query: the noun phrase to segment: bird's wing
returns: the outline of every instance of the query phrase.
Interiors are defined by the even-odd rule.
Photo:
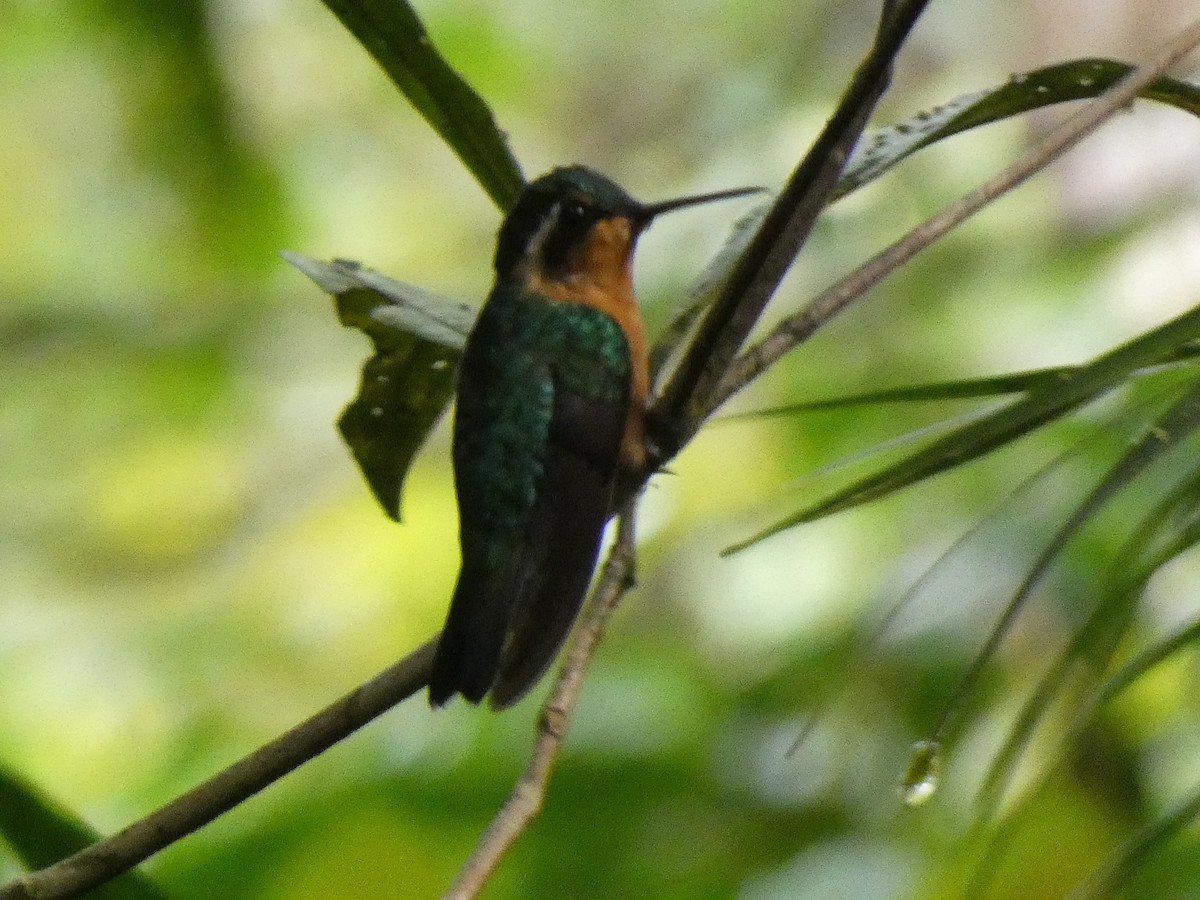
[[[566,637],[587,589],[609,513],[614,479],[629,403],[627,355],[618,326],[598,311],[556,309],[516,298],[503,308],[485,308],[469,341],[461,365],[454,445],[463,564],[430,676],[430,701],[439,706],[457,691],[474,703],[491,691],[492,705],[500,709],[516,701],[537,681]],[[610,357],[596,364],[597,343],[609,348]]]
[[[516,594],[497,676],[491,690],[491,705],[499,710],[515,702],[538,681],[570,631],[591,580],[606,523],[610,514],[618,453],[625,426],[626,408],[573,392],[557,382],[542,481],[520,557]]]

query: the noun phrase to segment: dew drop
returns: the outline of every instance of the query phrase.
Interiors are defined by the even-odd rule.
[[[938,789],[941,764],[941,748],[939,742],[927,740],[914,742],[908,765],[899,786],[899,795],[902,802],[910,808],[916,808],[927,802]]]
[[[375,418],[379,418],[383,416],[384,412],[383,408],[379,406],[375,406],[370,409],[370,415]]]
[[[448,367],[449,363],[446,359],[437,359],[432,362],[431,367],[433,371],[443,371]]]

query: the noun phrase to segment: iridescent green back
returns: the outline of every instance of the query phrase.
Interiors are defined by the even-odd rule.
[[[503,286],[493,294],[475,326],[462,360],[454,434],[454,456],[462,526],[507,546],[523,535],[535,503],[550,440],[555,386],[607,411],[627,409],[631,366],[627,342],[618,325],[604,313],[581,305],[553,301]]]

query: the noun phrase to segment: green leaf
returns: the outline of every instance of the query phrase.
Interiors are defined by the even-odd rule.
[[[670,323],[651,348],[649,364],[652,377],[657,380],[668,361],[697,322],[701,313],[713,302],[743,252],[749,244],[770,208],[770,204],[764,204],[747,213],[735,222],[726,241],[692,283]]]
[[[997,88],[965,94],[932,110],[921,113],[899,124],[867,132],[849,161],[833,197],[837,200],[880,176],[901,161],[919,150],[945,138],[981,125],[1012,117],[1053,104],[1097,97],[1134,69],[1132,65],[1108,59],[1090,58],[1072,61],[1012,76],[1008,83]],[[1159,101],[1200,116],[1200,87],[1164,76],[1141,93],[1142,98]]]
[[[1195,380],[1186,387],[1170,408],[1145,429],[1140,439],[1113,464],[1056,532],[1030,568],[962,680],[947,708],[933,738],[940,745],[950,738],[951,725],[961,713],[987,665],[1037,586],[1072,538],[1114,497],[1149,467],[1193,433],[1200,425],[1200,380]],[[996,803],[1003,780],[997,775],[1008,768],[1032,732],[1033,725],[1053,694],[1052,685],[1061,684],[1075,657],[1067,653],[1053,667],[1050,682],[1043,682],[1044,697],[1027,706],[1012,735],[1000,755],[1011,759],[996,764],[982,791],[985,810]],[[1132,614],[1131,604],[1099,619],[1077,639],[1078,653],[1115,642]],[[1126,583],[1116,597],[1100,604],[1104,608],[1130,596],[1140,582]],[[1155,511],[1160,518],[1179,507],[1176,501]],[[1146,537],[1139,537],[1127,548],[1129,553],[1137,553]],[[1185,486],[1184,497],[1194,497],[1194,488]],[[1115,579],[1118,584],[1123,583],[1127,573],[1121,572]],[[1145,524],[1152,524],[1160,519],[1150,519]]]
[[[1136,610],[1137,601],[1153,574],[1200,542],[1200,531],[1193,520],[1180,532],[1179,519],[1193,516],[1200,498],[1200,472],[1194,472],[1173,488],[1131,529],[1129,538],[1101,582],[1101,599],[1054,662],[1024,706],[988,771],[980,791],[980,817],[989,817],[996,811],[1015,772],[1019,754],[1031,742],[1034,729],[1069,682],[1068,675],[1077,668],[1094,682],[1111,659]],[[1081,733],[1099,707],[1138,676],[1180,647],[1177,638],[1138,656],[1077,712],[1070,735],[1061,742],[1064,747],[1072,745],[1072,738]],[[1195,639],[1195,627],[1184,631],[1182,640]],[[1167,535],[1163,548],[1151,546]]]
[[[1100,600],[1043,677],[1024,705],[985,777],[979,793],[977,827],[996,815],[1015,774],[1021,752],[1031,743],[1035,728],[1058,696],[1063,695],[1072,684],[1079,685],[1069,702],[1070,724],[1060,736],[1051,762],[1046,765],[1036,784],[1026,790],[1016,804],[1007,804],[1006,820],[991,839],[975,878],[985,880],[1021,825],[1022,811],[1051,789],[1053,771],[1071,766],[1080,741],[1105,704],[1151,669],[1200,640],[1200,622],[1195,621],[1168,638],[1143,649],[1100,685],[1101,680],[1133,618],[1139,598],[1154,574],[1200,543],[1200,471],[1192,471],[1167,491],[1163,498],[1129,530],[1129,537],[1106,571],[1097,575]]]
[[[1051,105],[1099,96],[1136,67],[1104,58],[1088,58],[1055,65],[1012,76],[1008,83],[996,88],[968,93],[895,125],[870,130],[860,139],[830,199],[830,204],[874,180],[917,151],[959,133]],[[768,208],[757,209],[739,223],[725,248],[716,256],[690,291],[680,312],[653,349],[651,370],[657,374],[704,309],[713,301],[722,283],[756,231]],[[1140,95],[1200,116],[1200,88],[1189,83],[1165,77],[1154,82]],[[1043,376],[1053,378],[1054,372],[1049,369]],[[789,409],[815,408],[804,406]]]
[[[399,520],[403,481],[413,459],[448,404],[453,391],[457,361],[474,318],[473,309],[389,278],[349,261],[339,260],[326,264],[298,254],[283,252],[285,258],[334,297],[341,324],[361,330],[372,340],[376,352],[365,362],[358,395],[345,409],[337,425],[380,504],[391,518]]]
[[[1071,891],[1068,900],[1086,900],[1090,898],[1110,898],[1119,895],[1121,886],[1129,881],[1131,876],[1152,853],[1163,848],[1169,841],[1189,827],[1200,814],[1200,790],[1196,790],[1164,816],[1142,827],[1130,838],[1118,846],[1102,863]]]
[[[835,494],[772,525],[752,537],[725,550],[726,554],[736,552],[790,527],[866,503],[976,459],[1026,435],[1088,403],[1124,383],[1132,373],[1172,358],[1200,335],[1200,309],[1194,309],[1087,364],[1068,370],[1062,378],[954,431],[920,451],[883,470],[863,478]]]
[[[0,765],[0,835],[29,870],[43,869],[93,843],[100,838],[90,827],[51,801],[15,774]],[[165,900],[166,895],[136,870],[131,870],[87,895],[95,900]]]
[[[810,412],[846,409],[863,406],[885,404],[986,398],[1047,389],[1076,373],[1079,367],[1064,366],[969,379],[963,379],[885,389],[838,397],[822,399],[725,415],[715,421],[732,422],[741,420],[794,415]],[[1180,348],[1167,359],[1163,359],[1163,364],[1189,360],[1200,356],[1200,347],[1189,345]],[[1159,371],[1160,365],[1136,371],[1133,375],[1140,376]]]
[[[372,55],[410,102],[458,156],[501,210],[508,208],[524,184],[520,168],[489,108],[460,75],[440,56],[411,6],[404,0],[324,0],[325,4]]]

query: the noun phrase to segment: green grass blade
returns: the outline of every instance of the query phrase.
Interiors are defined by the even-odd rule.
[[[655,341],[650,352],[650,369],[653,379],[657,381],[667,363],[696,323],[700,315],[714,300],[738,259],[753,238],[770,207],[765,204],[752,210],[735,222],[725,242],[693,282],[669,325]]]
[[[1174,488],[1132,528],[1124,547],[1117,553],[1105,579],[1102,598],[1076,632],[1024,704],[1013,727],[989,768],[980,790],[979,816],[983,819],[991,818],[1014,774],[1020,753],[1029,743],[1036,727],[1066,683],[1069,672],[1083,662],[1097,674],[1107,666],[1136,610],[1136,602],[1146,584],[1156,571],[1192,547],[1199,536],[1191,528],[1173,537],[1162,550],[1148,557],[1150,546],[1165,533],[1175,531],[1181,517],[1192,514],[1200,500],[1200,475],[1200,471],[1193,473]],[[1114,679],[1076,718],[1075,732],[1080,731],[1095,709],[1129,682]]]
[[[1163,455],[1177,446],[1200,425],[1200,378],[1190,384],[1179,399],[1147,430],[1142,438],[1113,465],[1087,496],[1074,510],[1045,547],[1008,603],[984,645],[976,656],[950,702],[933,738],[939,744],[946,744],[954,725],[987,665],[1036,587],[1067,544],[1110,500]]]
[[[1016,721],[985,776],[980,789],[974,828],[978,831],[995,816],[1014,775],[1021,751],[1030,743],[1037,724],[1070,683],[1079,683],[1081,694],[1070,716],[1072,722],[1059,739],[1054,761],[1046,767],[1036,782],[1008,813],[999,830],[988,839],[988,847],[974,875],[972,891],[980,893],[1020,824],[1022,813],[1050,788],[1053,773],[1069,763],[1071,752],[1107,701],[1178,650],[1200,640],[1200,621],[1192,624],[1168,639],[1143,650],[1097,688],[1102,674],[1110,663],[1133,618],[1141,594],[1154,573],[1200,543],[1200,522],[1195,515],[1200,503],[1200,471],[1194,471],[1177,483],[1129,532],[1129,537],[1102,580],[1102,598],[1022,706]],[[1073,671],[1080,677],[1073,682],[1069,679]]]
[[[1119,886],[1153,853],[1190,825],[1200,814],[1200,790],[1197,790],[1166,815],[1144,827],[1117,848],[1083,881],[1069,893],[1067,900],[1087,900],[1091,898],[1109,898],[1117,895]]]
[[[923,148],[958,133],[1050,105],[1098,96],[1134,69],[1131,65],[1110,59],[1092,58],[1072,61],[1013,76],[1006,84],[993,89],[969,93],[896,125],[868,132],[851,158],[833,197],[837,199],[876,179],[904,159]],[[1170,78],[1160,78],[1142,93],[1142,97],[1171,105],[1200,116],[1200,87]]]
[[[409,101],[451,148],[501,210],[509,207],[524,183],[520,168],[489,108],[470,86],[438,53],[416,14],[406,0],[324,0],[325,4],[376,60]]]
[[[748,411],[721,416],[717,421],[724,422],[795,415],[811,412],[846,409],[872,405],[969,399],[980,399],[1045,390],[1075,374],[1080,367],[1066,366],[1010,373],[1000,375],[906,386]],[[1192,360],[1200,355],[1200,347],[1189,344],[1163,360],[1163,364]],[[1133,372],[1136,377],[1159,371],[1160,365]]]
[[[402,485],[412,461],[452,396],[457,362],[475,313],[468,307],[387,278],[351,262],[337,261],[329,265],[291,252],[283,256],[334,297],[341,324],[361,330],[371,338],[375,353],[364,363],[359,392],[340,417],[338,427],[375,496],[389,516],[399,521]]]
[[[98,835],[87,825],[51,801],[17,775],[0,766],[0,838],[11,847],[23,864],[30,870],[44,868],[80,850],[99,839]],[[87,895],[95,900],[165,900],[167,895],[136,870],[132,870]]]
[[[1119,693],[1151,669],[1170,658],[1175,653],[1193,644],[1200,643],[1200,621],[1196,621],[1179,631],[1170,638],[1152,646],[1138,655],[1124,666],[1103,686],[1096,705],[1099,706]],[[1178,548],[1169,555],[1164,554],[1164,564],[1200,542],[1200,528],[1193,527],[1187,535],[1180,540]]]
[[[858,481],[831,496],[772,525],[753,536],[725,550],[726,554],[736,552],[793,526],[838,512],[876,499],[976,459],[1026,435],[1088,403],[1124,383],[1133,372],[1161,363],[1200,336],[1200,309],[1195,309],[1105,354],[1086,365],[1073,368],[1070,374],[1044,389],[1034,391],[982,419],[971,422],[894,465]]]

